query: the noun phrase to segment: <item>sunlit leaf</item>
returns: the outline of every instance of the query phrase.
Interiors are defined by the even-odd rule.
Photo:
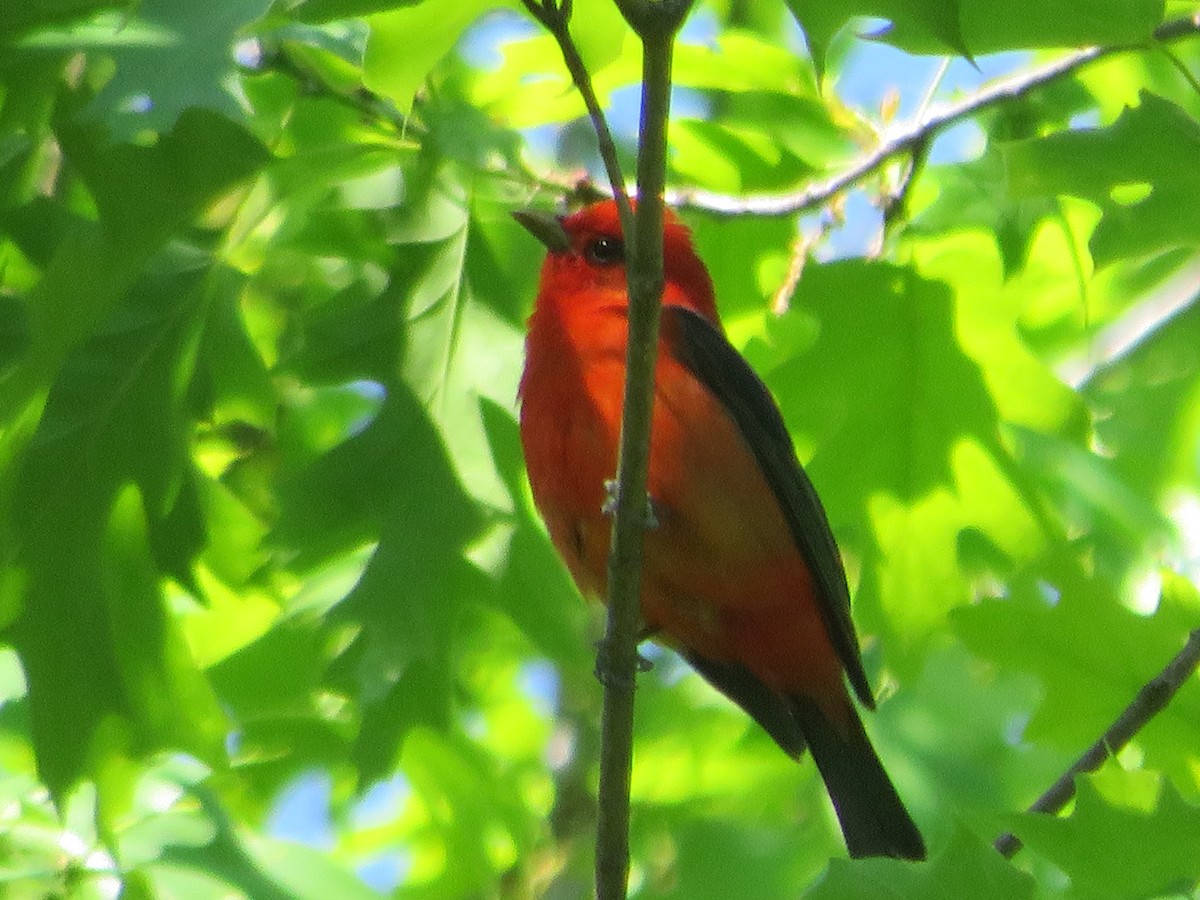
[[[972,651],[1003,666],[1031,672],[1040,679],[1045,697],[1025,732],[1030,739],[1049,742],[1064,749],[1077,748],[1080,752],[1108,727],[1144,683],[1156,675],[1178,651],[1182,643],[1181,624],[1176,617],[1139,616],[1119,605],[1103,585],[1083,581],[1048,587],[1049,591],[1063,590],[1053,605],[1035,596],[1032,586],[1007,599],[994,600],[955,612],[953,619],[955,629]],[[1177,705],[1160,714],[1166,719],[1187,715],[1187,709]]]
[[[1107,0],[1101,4],[1071,0],[1060,0],[1042,5],[1037,16],[1024,15],[1020,4],[1000,4],[976,0],[880,0],[842,4],[815,3],[810,0],[789,0],[788,6],[804,29],[814,56],[820,67],[834,34],[856,18],[873,17],[888,22],[878,36],[914,53],[953,53],[969,56],[1016,47],[1067,47],[1097,43],[1123,43],[1144,40],[1163,15],[1163,0]]]
[[[922,279],[909,270],[885,265],[848,262],[808,269],[791,302],[796,315],[816,316],[820,331],[812,347],[766,373],[786,415],[818,450],[808,467],[829,511],[834,531],[860,556],[862,567],[858,611],[864,622],[895,640],[893,662],[907,668],[905,656],[935,630],[948,610],[968,599],[970,587],[956,561],[959,533],[975,527],[1010,558],[1035,554],[1042,539],[998,431],[997,412],[977,364],[965,354],[956,334],[954,298],[946,285]]]
[[[140,0],[131,18],[112,19],[109,24],[113,45],[109,51],[114,62],[114,73],[84,114],[103,122],[117,136],[127,138],[146,130],[169,130],[184,110],[200,108],[211,109],[236,119],[240,113],[235,94],[228,87],[234,64],[234,47],[240,28],[264,15],[269,0],[218,0],[199,6],[167,0]],[[127,38],[141,35],[141,41]]]
[[[1200,228],[1191,214],[1190,199],[1200,185],[1200,175],[1183,161],[1200,153],[1200,125],[1175,105],[1152,94],[1143,94],[1139,106],[1128,110],[1109,128],[1056,134],[1040,140],[1015,143],[1003,148],[1003,159],[1013,193],[1020,197],[1034,197],[1063,192],[1093,200],[1106,212],[1091,241],[1092,251],[1100,265],[1124,255],[1143,255],[1182,244],[1192,246],[1200,245]],[[1141,188],[1130,195],[1120,193],[1120,188]]]
[[[426,2],[374,14],[368,17],[371,32],[364,62],[364,79],[368,86],[393,98],[401,108],[407,110],[421,84],[431,69],[454,45],[466,27],[485,11],[495,5],[495,0],[469,0],[450,7],[434,2]],[[423,36],[419,42],[411,40],[414,33]]]
[[[38,762],[46,782],[62,792],[108,752],[128,752],[118,747],[90,748],[100,731],[111,732],[111,721],[126,721],[135,736],[133,750],[149,752],[183,738],[193,751],[214,759],[214,748],[195,746],[195,738],[143,706],[160,691],[140,682],[145,676],[171,680],[178,649],[158,591],[152,561],[133,561],[138,549],[127,484],[137,483],[152,548],[158,528],[168,528],[167,544],[177,566],[199,550],[199,542],[182,546],[171,516],[185,496],[180,487],[188,477],[181,391],[196,341],[203,272],[183,268],[147,281],[104,332],[72,356],[50,397],[42,424],[29,447],[17,483],[16,508],[25,585],[24,614],[15,627],[15,641],[30,681],[35,739],[41,748]],[[203,708],[204,689],[193,684],[194,699],[170,701],[172,712],[198,723],[211,719],[214,711]],[[176,309],[158,307],[151,298],[168,285],[184,299]],[[105,580],[114,570],[137,580],[137,590]],[[134,626],[150,629],[140,638],[131,640]],[[124,676],[133,666],[140,674],[132,682]],[[119,526],[121,541],[105,536]],[[210,742],[213,728],[204,724]]]

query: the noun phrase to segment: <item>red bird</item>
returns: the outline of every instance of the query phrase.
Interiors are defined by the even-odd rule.
[[[924,843],[872,748],[846,687],[847,679],[864,706],[875,705],[862,664],[841,559],[821,503],[798,463],[789,434],[769,391],[723,335],[709,273],[694,251],[689,230],[668,211],[665,219],[663,308],[656,374],[648,485],[654,520],[645,534],[641,611],[648,632],[683,655],[700,674],[744,709],[795,759],[810,748],[836,810],[851,855],[924,859]],[[627,338],[627,298],[624,244],[616,204],[607,200],[563,218],[526,210],[515,215],[548,249],[528,333],[526,363],[521,382],[520,430],[533,496],[558,551],[583,595],[604,598],[611,523],[606,512],[606,482],[616,473]]]

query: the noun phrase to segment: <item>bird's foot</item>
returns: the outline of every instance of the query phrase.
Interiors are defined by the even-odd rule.
[[[606,479],[604,483],[605,493],[605,499],[601,507],[602,513],[607,516],[615,516],[619,503],[619,485],[617,479]],[[645,526],[647,530],[654,530],[658,528],[660,523],[655,503],[651,495],[647,492],[647,505]]]
[[[604,687],[613,687],[627,689],[632,689],[633,681],[622,672],[617,672],[608,637],[596,642],[596,652],[595,675]],[[634,675],[651,671],[654,664],[648,659],[635,651]],[[648,632],[644,630],[639,636],[639,643]]]

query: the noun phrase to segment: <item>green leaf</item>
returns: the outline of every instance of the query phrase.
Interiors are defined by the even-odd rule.
[[[1013,198],[1009,190],[1007,170],[1000,153],[988,152],[979,159],[963,164],[934,167],[928,174],[925,187],[937,191],[937,200],[918,212],[906,229],[909,235],[939,237],[952,230],[977,228],[989,234],[1000,250],[1005,276],[1021,270],[1036,229],[1044,220],[1055,215],[1059,207],[1048,197]]]
[[[1040,697],[1038,681],[1021,672],[988,665],[956,643],[934,648],[926,655],[926,666],[917,680],[908,682],[865,718],[871,737],[901,795],[922,828],[928,847],[942,846],[956,828],[965,826],[979,835],[994,835],[1008,827],[1005,812],[1029,804],[1033,785],[1042,786],[1053,782],[1078,754],[1014,740],[1014,724],[1024,722]],[[868,671],[881,652],[878,647],[866,649]]]
[[[400,8],[419,5],[427,0],[300,0],[292,3],[288,11],[289,16],[303,22],[328,22],[336,20],[370,15]]]
[[[955,332],[963,348],[978,365],[1001,421],[1082,445],[1090,432],[1091,417],[1080,397],[1067,387],[1029,336],[1035,322],[1048,316],[1046,306],[1063,317],[1078,313],[1079,304],[1076,262],[1064,246],[1061,226],[1040,229],[1029,246],[1027,258],[1019,272],[1009,275],[1002,251],[986,233],[962,229],[948,222],[945,230],[936,237],[906,243],[918,271],[927,279],[940,281],[953,289],[956,299]],[[1056,289],[1053,293],[1045,285],[1052,280]]]
[[[183,424],[183,393],[197,339],[204,270],[194,270],[186,257],[163,260],[164,271],[143,281],[128,303],[120,307],[106,330],[71,356],[50,397],[44,415],[17,476],[12,519],[24,575],[23,613],[11,632],[29,680],[34,739],[42,778],[59,795],[109,754],[127,752],[117,745],[94,746],[100,735],[128,728],[134,739],[128,751],[143,754],[178,742],[201,757],[216,761],[221,743],[212,741],[214,712],[205,705],[202,687],[191,681],[157,593],[149,560],[133,565],[139,547],[126,493],[135,482],[144,507],[150,547],[163,535],[164,545],[175,549],[180,535],[172,520],[185,497],[187,434]],[[157,690],[183,719],[167,725],[143,679],[161,678]],[[187,551],[174,556],[175,565],[185,564]],[[173,296],[175,305],[160,302],[161,296]]]
[[[452,67],[439,81],[436,93],[422,106],[422,115],[430,130],[425,146],[427,151],[434,151],[448,162],[453,162],[469,170],[483,171],[519,165],[523,149],[517,133],[496,121],[494,117],[469,101],[468,96],[471,89],[469,76],[464,73],[465,67],[460,64]],[[495,207],[488,203],[483,206],[488,212],[495,213]]]
[[[794,184],[813,170],[789,154],[784,154],[777,143],[757,129],[741,129],[700,120],[682,120],[672,131],[671,172],[686,181],[708,189],[733,193],[762,191]]]
[[[954,53],[969,57],[1006,50],[1043,47],[1069,47],[1094,44],[1135,44],[1145,40],[1162,19],[1163,0],[1055,0],[1039,5],[1038,16],[1028,16],[1026,7],[1019,3],[998,3],[981,0],[865,0],[842,4],[821,3],[814,0],[788,0],[788,7],[804,29],[818,71],[822,71],[832,37],[856,17],[885,18],[889,24],[877,36],[910,52],[936,54]]]
[[[695,44],[683,43],[677,51],[673,62],[672,77],[676,84],[697,89],[708,89],[735,94],[752,92],[784,94],[798,100],[817,101],[821,96],[812,69],[803,58],[798,57],[773,42],[765,40],[749,32],[730,30],[721,33],[713,40]]]
[[[714,818],[710,819],[682,813],[669,826],[669,834],[660,835],[658,853],[664,858],[669,852],[670,868],[658,875],[655,897],[695,900],[735,896],[749,900],[768,900],[790,895],[795,885],[794,871],[780,861],[793,837],[745,822]]]
[[[1010,437],[1025,470],[1039,481],[1046,492],[1076,525],[1087,530],[1089,542],[1099,549],[1097,564],[1105,574],[1116,575],[1120,568],[1116,561],[1127,562],[1130,555],[1135,556],[1172,541],[1173,529],[1150,495],[1140,492],[1126,484],[1109,460],[1089,452],[1072,443],[1019,428],[1012,428]]]
[[[1111,127],[1058,133],[1045,138],[1004,145],[1001,152],[1013,194],[1019,198],[1066,194],[1087,198],[1100,206],[1105,215],[1091,239],[1091,249],[1099,266],[1125,256],[1140,256],[1176,246],[1200,246],[1200,225],[1193,214],[1191,199],[1200,188],[1200,173],[1186,162],[1200,154],[1200,124],[1173,102],[1144,92],[1137,108],[1127,109]],[[1120,191],[1136,188],[1131,200]]]
[[[364,81],[368,87],[390,97],[406,110],[411,106],[414,96],[430,71],[454,46],[467,27],[486,11],[496,5],[496,0],[466,0],[448,7],[442,3],[430,2],[370,15],[367,20],[371,30],[364,61]],[[413,36],[419,34],[422,38],[414,42]]]
[[[101,222],[113,241],[132,244],[135,249],[155,245],[186,221],[201,213],[206,205],[262,167],[270,157],[265,148],[247,132],[224,117],[203,109],[188,109],[152,146],[115,142],[91,129],[68,127],[62,134],[63,147],[72,165],[76,167],[95,200]]]
[[[199,833],[191,829],[177,836],[185,839],[165,845],[158,860],[169,869],[190,869],[219,880],[226,886],[238,889],[248,896],[265,900],[291,900],[297,896],[286,872],[280,872],[267,861],[260,861],[256,847],[250,845],[235,831],[235,824],[221,807],[219,799],[206,783],[194,783],[186,786],[188,794],[197,801],[210,827]],[[336,884],[339,890],[344,888],[344,884]]]
[[[129,0],[29,0],[23,3],[5,4],[0,10],[0,44],[8,44],[26,32],[50,26],[57,26],[81,20],[101,10],[127,8],[133,5]]]
[[[823,881],[805,895],[808,900],[935,900],[952,897],[970,897],[979,900],[1017,900],[1036,897],[1034,880],[1027,874],[1019,871],[996,854],[988,844],[961,828],[946,848],[924,866],[892,860],[833,861]]]
[[[743,335],[761,333],[768,306],[767,299],[786,275],[789,263],[787,247],[795,235],[795,226],[785,218],[752,217],[748,216],[732,218],[706,216],[690,220],[698,253],[709,268],[725,325],[730,334],[745,341]],[[797,348],[793,345],[783,348],[772,360],[789,357]],[[781,349],[777,343],[771,343],[770,350]]]
[[[528,637],[541,652],[561,665],[578,663],[582,648],[587,645],[585,606],[539,520],[535,520],[531,504],[524,503],[525,478],[517,425],[509,412],[493,402],[484,400],[481,411],[493,457],[517,508],[523,510],[512,521],[497,529],[495,540],[503,543],[503,562],[495,584],[496,603]]]
[[[587,69],[590,73],[599,73],[604,67],[618,59],[626,43],[633,43],[630,29],[616,4],[605,0],[576,0],[569,29]]]
[[[116,66],[113,75],[85,110],[84,117],[103,122],[115,137],[126,139],[146,130],[164,131],[173,128],[177,119],[188,109],[207,108],[234,120],[242,117],[241,107],[228,87],[235,63],[234,48],[240,32],[249,23],[262,17],[271,0],[211,0],[201,5],[175,0],[143,0],[136,4],[136,16],[112,23],[110,54]]]
[[[167,614],[157,572],[148,551],[145,514],[139,490],[128,484],[116,495],[105,536],[101,572],[105,600],[124,706],[152,746],[178,747],[218,766],[223,759],[226,724],[210,686],[195,666],[175,621]]]
[[[101,217],[99,225],[70,215],[41,278],[29,297],[31,347],[0,398],[0,421],[6,422],[37,410],[64,357],[72,347],[90,333],[108,309],[130,289],[146,265],[175,229],[192,220],[207,204],[261,167],[268,157],[263,147],[245,132],[219,116],[198,109],[182,116],[171,133],[163,136],[152,148],[110,143],[93,132],[75,127],[65,128],[60,137],[65,157],[92,191]],[[7,437],[18,441],[22,433],[15,431]]]
[[[251,837],[247,841],[247,849],[264,875],[280,886],[282,895],[295,900],[323,900],[334,897],[350,900],[377,900],[379,894],[366,886],[358,876],[320,849],[282,841]]]
[[[494,762],[469,742],[420,728],[413,733],[404,750],[403,768],[413,787],[415,809],[422,811],[413,816],[409,844],[413,849],[412,864],[404,890],[408,896],[430,898],[473,895],[517,863],[532,837],[532,830],[544,824],[525,814],[498,782]]]
[[[210,671],[213,682],[240,720],[261,720],[271,716],[295,716],[314,713],[316,706],[316,695],[325,663],[321,636],[315,628],[292,622],[272,629],[256,641],[216,664]]]
[[[937,47],[969,57],[971,52],[964,38],[962,24],[966,3],[962,0],[875,0],[868,2],[833,4],[803,0],[788,0],[787,6],[804,30],[817,72],[823,72],[829,46],[835,34],[855,17],[875,16],[889,20],[890,25],[882,35],[904,46],[913,43],[927,47]]]
[[[354,549],[378,536],[385,523],[399,539],[412,543],[414,570],[421,573],[419,545],[428,538],[432,549],[452,553],[471,534],[476,517],[446,460],[445,448],[422,409],[402,386],[392,388],[374,420],[282,484],[280,491],[283,510],[271,542],[295,554],[293,565],[300,570]],[[439,536],[449,539],[442,546],[432,539]],[[431,511],[438,511],[437,519],[430,520]],[[432,573],[421,576],[436,581]]]
[[[191,390],[199,403],[203,405],[210,421],[217,426],[238,424],[266,430],[274,424],[276,412],[276,393],[266,366],[247,331],[245,320],[238,307],[240,296],[246,285],[246,279],[231,269],[223,268],[213,273],[208,313],[197,361],[197,372]]]
[[[353,623],[362,630],[335,670],[335,680],[351,685],[364,701],[365,733],[381,739],[360,742],[360,771],[364,784],[376,779],[392,762],[408,727],[418,722],[447,723],[450,704],[449,657],[457,609],[463,601],[467,564],[463,551],[478,527],[477,513],[467,501],[447,461],[445,450],[424,412],[401,386],[393,389],[376,417],[366,428],[320,458],[283,488],[283,517],[271,540],[297,554],[296,564],[304,569],[327,557],[350,552],[370,540],[378,543],[360,580],[333,613],[334,622]],[[380,727],[386,725],[391,737],[383,741]],[[404,709],[420,710],[405,718]]]
[[[1157,802],[1147,811],[1106,802],[1088,776],[1076,780],[1077,794],[1073,813],[1068,818],[1029,814],[1021,817],[1016,830],[1030,851],[1053,861],[1071,880],[1070,897],[1100,900],[1155,897],[1191,891],[1200,880],[1200,808],[1184,802],[1169,781],[1163,781]]]
[[[1071,47],[1095,44],[1134,44],[1146,40],[1164,16],[1163,0],[1053,0],[1040,5],[1037,16],[1028,16],[1026,7],[1019,3],[996,3],[985,0],[963,0],[961,12],[961,30],[966,45],[975,55],[1017,48]],[[897,40],[898,45],[916,49],[922,45],[921,35],[915,33],[913,43]]]
[[[488,451],[479,402],[484,397],[511,408],[517,393],[522,343],[521,333],[508,316],[500,317],[489,306],[505,273],[502,267],[467,264],[468,250],[494,240],[471,219],[467,201],[447,190],[440,172],[425,198],[413,199],[409,221],[399,223],[392,236],[403,243],[397,247],[397,267],[403,275],[407,339],[400,373],[443,435],[458,435],[460,440],[446,442],[460,478],[473,496],[496,508],[506,509],[512,503],[496,473],[494,461]]]

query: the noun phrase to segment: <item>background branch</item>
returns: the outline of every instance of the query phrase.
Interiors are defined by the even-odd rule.
[[[667,193],[667,202],[674,207],[688,207],[720,215],[739,215],[788,216],[820,206],[835,195],[858,182],[897,155],[915,152],[944,129],[991,106],[1017,98],[1099,60],[1122,52],[1145,49],[1144,45],[1116,45],[1079,50],[1047,64],[994,82],[959,101],[935,106],[908,123],[893,129],[878,146],[832,177],[807,185],[798,191],[781,194],[738,197],[695,189],[688,189]],[[1154,43],[1161,44],[1200,34],[1200,13],[1163,23],[1153,34]]]
[[[1146,48],[1142,45],[1118,45],[1082,49],[1045,65],[997,81],[954,103],[934,106],[909,123],[895,127],[880,144],[835,175],[792,192],[749,196],[735,196],[691,188],[665,191],[665,202],[673,207],[690,208],[719,215],[788,216],[824,205],[835,195],[865,178],[897,155],[910,154],[916,159],[940,132],[993,105],[1025,95],[1097,61],[1119,53]],[[585,104],[597,136],[598,148],[612,191],[622,209],[622,222],[628,232],[631,228],[625,180],[620,169],[616,148],[583,61],[568,29],[572,8],[571,0],[521,0],[525,7],[557,40],[568,71]],[[398,134],[422,135],[424,127],[388,100],[363,87],[350,91],[332,86],[286,51],[282,45],[263,46],[263,60],[249,71],[275,70],[297,79],[309,93],[322,93],[393,129]],[[1200,13],[1166,22],[1153,32],[1153,47],[1200,34]],[[578,179],[521,171],[521,180],[570,194],[579,189]],[[1167,55],[1185,79],[1196,80],[1171,54]],[[507,163],[489,174],[512,177]],[[617,5],[627,8],[640,6],[643,0],[623,0]]]
[[[1075,794],[1075,779],[1078,775],[1094,771],[1107,759],[1118,752],[1159,712],[1164,708],[1179,689],[1193,674],[1200,663],[1200,628],[1191,632],[1185,645],[1157,676],[1141,688],[1135,697],[1099,740],[1089,747],[1069,769],[1041,796],[1029,807],[1029,812],[1057,814]],[[993,846],[1003,857],[1010,858],[1022,847],[1022,842],[1012,832],[1000,836]]]

